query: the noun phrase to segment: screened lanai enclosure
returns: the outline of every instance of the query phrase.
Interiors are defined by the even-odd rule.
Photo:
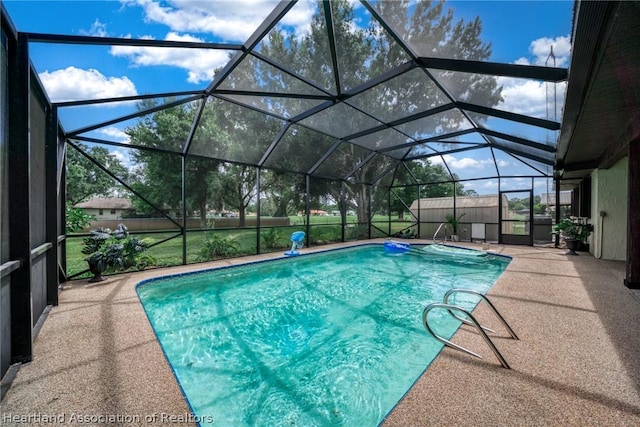
[[[497,21],[465,7],[465,2],[361,1],[284,1],[261,3],[262,18],[247,31],[248,37],[182,37],[174,32],[161,41],[130,29],[127,36],[62,32],[43,33],[17,27],[2,5],[2,147],[2,242],[3,284],[18,280],[43,283],[33,294],[33,324],[48,304],[56,304],[59,281],[90,277],[82,248],[91,228],[126,225],[130,233],[146,241],[151,266],[159,267],[286,250],[292,231],[306,231],[306,246],[383,237],[430,239],[449,216],[461,220],[462,238],[471,241],[475,232],[496,243],[526,244],[552,243],[551,226],[561,215],[559,176],[553,174],[568,72],[568,38],[549,43],[533,62],[505,57],[501,37],[492,38]],[[113,85],[121,85],[115,98],[107,91],[80,91],[92,95],[79,99],[42,57],[44,51],[67,60],[66,73],[88,70],[81,81],[88,86],[102,75],[98,70],[113,67]],[[461,207],[472,209],[475,201],[486,210],[488,198],[494,201],[488,214],[466,218]],[[14,331],[14,347],[30,348],[30,331]],[[17,317],[30,296],[16,294],[10,310]],[[511,2],[524,14],[537,14],[534,2]],[[109,51],[114,65],[92,62],[96,52]],[[20,268],[8,250],[28,257],[30,268]],[[434,199],[441,208],[436,215],[420,215]],[[507,31],[519,31],[518,19],[499,23]],[[154,63],[152,75],[138,81],[140,69]],[[565,211],[583,217],[579,202]],[[569,35],[572,22],[564,22],[560,33]],[[57,246],[57,257],[42,256]],[[556,7],[572,8],[571,2],[559,2]],[[7,206],[22,208],[6,215]],[[443,230],[440,239],[451,233]]]
[[[267,252],[286,248],[291,231],[306,230],[308,245],[398,235],[427,237],[449,215],[457,216],[455,199],[487,192],[515,191],[513,209],[496,209],[495,220],[481,226],[503,230],[505,236],[518,229],[523,244],[530,244],[532,214],[551,216],[552,211],[534,202],[553,190],[552,173],[566,69],[549,66],[505,64],[491,61],[492,41],[483,41],[481,17],[461,21],[444,3],[394,2],[278,2],[244,44],[148,40],[24,33],[24,49],[63,45],[68,52],[91,48],[144,49],[148,55],[180,50],[185,58],[219,56],[227,58],[197,90],[177,90],[106,99],[54,100],[48,117],[38,111],[44,132],[46,120],[60,121],[58,183],[66,182],[66,204],[72,208],[92,200],[95,221],[66,239],[66,276],[74,278],[88,269],[78,248],[89,227],[124,225],[151,244],[150,252],[159,266],[210,260],[215,257]],[[535,85],[543,96],[532,114],[525,114],[505,88],[507,80]],[[409,208],[415,199],[450,197],[451,211],[422,224]],[[310,26],[303,35],[289,22],[301,13],[312,14]],[[117,211],[112,199],[125,198],[131,202],[128,208]],[[98,108],[108,119],[96,122]],[[512,228],[513,220],[527,225]],[[315,211],[333,213],[327,216],[315,215]],[[550,225],[544,231],[551,242]]]

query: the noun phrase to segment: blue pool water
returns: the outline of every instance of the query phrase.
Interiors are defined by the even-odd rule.
[[[205,424],[233,426],[374,426],[379,424],[441,350],[443,346],[425,331],[421,318],[424,307],[431,302],[441,302],[445,292],[454,287],[487,292],[510,262],[508,258],[491,256],[478,260],[438,256],[412,251],[402,254],[386,254],[381,245],[368,245],[148,281],[138,285],[138,293],[156,335],[194,413]],[[461,324],[444,310],[431,313],[430,319],[442,336],[450,338]],[[477,301],[472,299],[455,303],[471,308]]]

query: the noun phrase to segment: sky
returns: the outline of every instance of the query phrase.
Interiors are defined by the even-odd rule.
[[[242,43],[249,37],[276,5],[277,1],[226,0],[220,1],[187,0],[53,1],[3,0],[10,17],[18,31],[42,33],[233,43]],[[231,52],[226,50],[160,49],[156,48],[88,46],[31,43],[30,56],[51,101],[58,102],[81,99],[98,99],[152,93],[197,90],[205,89],[213,76],[212,70],[223,66]],[[554,65],[548,54],[553,44],[556,67],[569,67],[573,1],[509,1],[449,1],[446,6],[453,9],[455,18],[467,21],[479,16],[482,22],[482,39],[491,42],[492,54],[491,61],[517,64]],[[500,109],[560,121],[564,83],[555,87],[558,100],[555,107],[545,102],[554,90],[544,83],[510,78],[499,78],[505,100]],[[99,107],[80,107],[60,109],[60,120],[67,131],[133,112],[135,106],[116,104]],[[294,7],[282,23],[299,36],[307,31],[312,13],[310,4],[303,1]],[[472,157],[467,154],[444,158],[455,172],[462,176],[472,170],[487,167],[488,153],[479,153]],[[97,131],[103,138],[118,142],[126,142],[126,136],[117,125]],[[510,157],[495,160],[502,163],[507,172]],[[549,136],[539,134],[530,139],[541,140]],[[522,128],[523,136],[530,136],[530,129]],[[117,154],[127,161],[125,150]],[[497,121],[486,125],[507,126]],[[481,184],[488,187],[495,186],[494,182]],[[353,3],[360,10],[364,10],[358,2]]]

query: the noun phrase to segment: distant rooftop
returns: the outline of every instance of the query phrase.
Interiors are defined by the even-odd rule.
[[[556,205],[556,200],[555,193],[541,193],[541,199],[540,204],[545,205]],[[561,191],[560,194],[560,205],[571,205],[571,191]]]
[[[463,208],[498,207],[498,195],[480,195],[478,196],[459,196],[455,198],[455,205],[457,209]],[[422,198],[413,202],[410,209],[418,209],[418,202],[421,208],[430,208],[434,209],[443,208],[447,208],[454,209],[454,201],[453,197],[440,197],[438,198]]]
[[[78,208],[101,209],[133,209],[132,203],[129,199],[125,198],[115,197],[110,198],[100,197],[93,197],[87,201],[76,204],[74,207]]]

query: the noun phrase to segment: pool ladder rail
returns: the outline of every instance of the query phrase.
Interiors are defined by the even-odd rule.
[[[483,357],[436,334],[429,324],[428,317],[429,312],[433,309],[446,309],[451,315],[465,324],[470,325],[475,327],[498,359],[504,368],[510,369],[509,365],[488,335],[486,331],[494,333],[493,330],[481,325],[469,311],[461,307],[449,303],[449,298],[456,293],[466,293],[475,295],[481,297],[491,309],[507,330],[513,339],[519,340],[516,334],[488,298],[480,292],[467,289],[454,288],[446,292],[444,296],[444,303],[433,303],[426,306],[423,312],[423,324],[427,331],[438,340],[450,347],[459,350],[481,359]],[[455,312],[460,312],[464,314],[466,318],[459,317]]]
[[[433,238],[433,244],[438,243],[437,238],[438,233],[439,233],[443,226],[445,226],[445,223],[441,223],[435,232]],[[443,242],[446,241],[446,233],[443,241]]]

